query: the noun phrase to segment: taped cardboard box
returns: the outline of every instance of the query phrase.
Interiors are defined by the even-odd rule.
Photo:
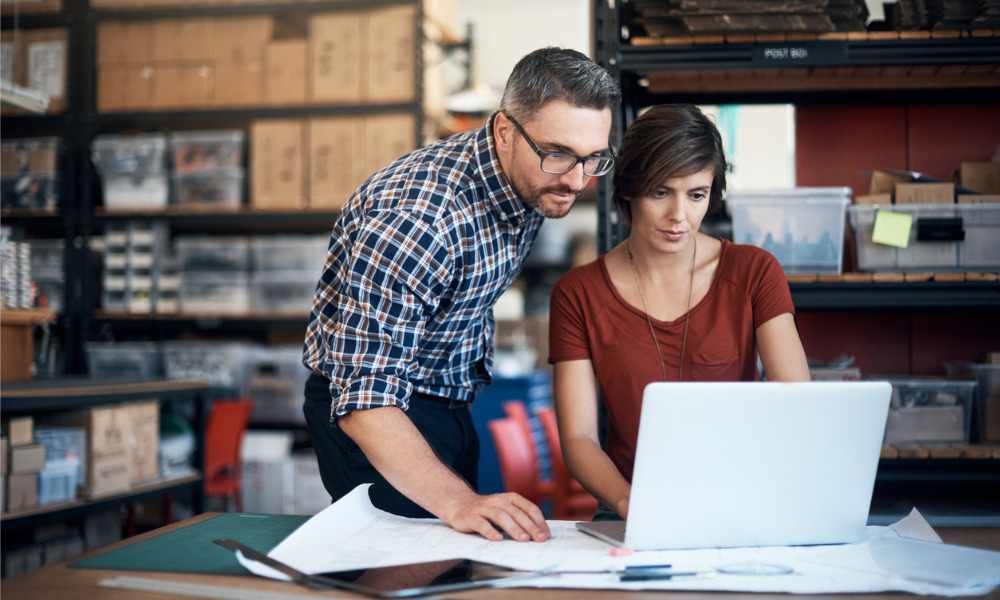
[[[51,29],[27,30],[22,32],[23,42],[22,60],[26,61],[24,86],[47,94],[49,99],[47,114],[61,113],[66,108],[67,90],[68,35],[67,28],[55,28]]]
[[[120,407],[128,422],[129,479],[132,485],[154,478],[159,475],[159,403],[155,400],[128,403]]]
[[[96,62],[99,69],[107,65],[146,64],[152,61],[152,22],[148,20],[124,20],[122,21],[102,21],[97,24],[96,35]]]
[[[364,61],[365,75],[365,99],[375,102],[408,102],[414,100],[416,87],[415,83],[416,69],[416,6],[402,6],[375,10],[368,13],[366,20],[366,49]]]
[[[251,189],[250,204],[257,209],[301,209],[307,206],[305,142],[305,121],[291,119],[255,120],[250,124],[251,148],[250,164],[251,172]]]
[[[32,416],[23,416],[6,419],[2,422],[2,431],[10,447],[33,443],[34,420]]]
[[[37,498],[38,472],[33,473],[17,474],[9,474],[6,478],[6,510],[10,512],[33,508],[37,506]]]
[[[156,70],[150,65],[130,64],[107,64],[97,67],[97,111],[102,112],[128,111],[149,110],[153,104],[153,78]]]
[[[210,58],[216,61],[230,63],[253,63],[264,60],[265,49],[273,34],[274,26],[274,18],[269,15],[258,15],[254,16],[228,17],[215,17],[212,31],[212,41]]]
[[[309,20],[309,99],[315,102],[348,103],[359,103],[363,97],[366,68],[364,64],[364,12],[338,12],[311,16]]]
[[[86,498],[94,498],[113,494],[128,490],[130,486],[130,455],[128,442],[130,434],[131,423],[126,412],[116,405],[97,407],[85,410],[53,415],[46,419],[46,424],[60,426],[81,427],[85,430],[87,438],[86,469],[86,479],[80,483],[81,489],[79,495]]]
[[[213,31],[214,19],[206,18],[161,19],[151,21],[151,57],[154,62],[173,63],[185,61],[207,61],[212,58],[213,48]]]
[[[211,65],[201,62],[192,63],[167,63],[157,64],[153,72],[150,107],[157,109],[170,109],[199,108],[207,106],[211,101],[214,85],[214,70]]]
[[[364,119],[360,117],[332,117],[330,118],[317,118],[309,120],[309,206],[315,208],[340,209],[370,172],[366,170],[364,147]]]
[[[306,39],[287,39],[268,42],[265,52],[265,64],[263,80],[264,103],[268,105],[300,105],[306,102],[308,86],[307,81],[307,59],[308,43]]]
[[[954,184],[950,182],[941,182],[939,183],[898,183],[895,187],[895,204],[953,204],[955,200]]]
[[[962,162],[959,168],[958,184],[963,187],[984,194],[1000,194],[1000,162],[970,161],[972,162]]]
[[[263,79],[264,73],[262,60],[257,59],[247,61],[230,61],[216,60],[214,65],[213,90],[211,97],[211,105],[218,107],[237,107],[258,106],[263,104]]]
[[[0,14],[34,14],[57,13],[63,11],[63,4],[62,0],[4,0],[0,5]]]

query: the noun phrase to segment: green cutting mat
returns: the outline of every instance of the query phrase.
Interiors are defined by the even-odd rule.
[[[89,558],[71,563],[70,567],[89,568],[223,574],[245,574],[249,573],[237,561],[235,553],[213,543],[214,539],[231,538],[262,552],[268,552],[310,517],[299,515],[268,515],[225,513],[190,525]]]

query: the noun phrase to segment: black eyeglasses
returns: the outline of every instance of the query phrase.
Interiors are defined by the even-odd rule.
[[[588,176],[600,176],[608,173],[614,165],[617,155],[612,147],[596,155],[582,157],[560,152],[543,152],[538,148],[515,119],[505,112],[507,117],[527,142],[532,149],[540,158],[540,167],[543,172],[551,174],[563,174],[569,172],[579,163],[583,163],[583,173]]]

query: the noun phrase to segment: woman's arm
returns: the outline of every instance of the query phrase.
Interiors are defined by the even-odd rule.
[[[605,505],[613,509],[623,518],[627,516],[630,486],[601,447],[598,430],[598,396],[592,361],[586,359],[554,363],[554,397],[561,445],[566,465],[570,472],[585,488]]]
[[[756,331],[757,344],[766,377],[770,381],[811,381],[806,356],[791,313],[784,313],[760,325]]]

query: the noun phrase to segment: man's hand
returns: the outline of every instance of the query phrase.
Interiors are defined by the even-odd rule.
[[[493,542],[503,540],[503,531],[516,541],[546,541],[551,535],[541,510],[534,504],[516,493],[479,495],[458,475],[442,462],[418,430],[401,409],[387,406],[353,411],[337,419],[341,429],[357,443],[371,463],[394,488],[459,532],[477,532]]]
[[[533,503],[516,493],[505,493],[489,495],[477,495],[470,489],[470,493],[455,503],[447,515],[441,516],[442,520],[456,530],[462,532],[477,532],[492,541],[502,541],[504,531],[514,540],[520,542],[534,541],[539,542],[548,540],[551,536],[548,526],[540,509]]]

